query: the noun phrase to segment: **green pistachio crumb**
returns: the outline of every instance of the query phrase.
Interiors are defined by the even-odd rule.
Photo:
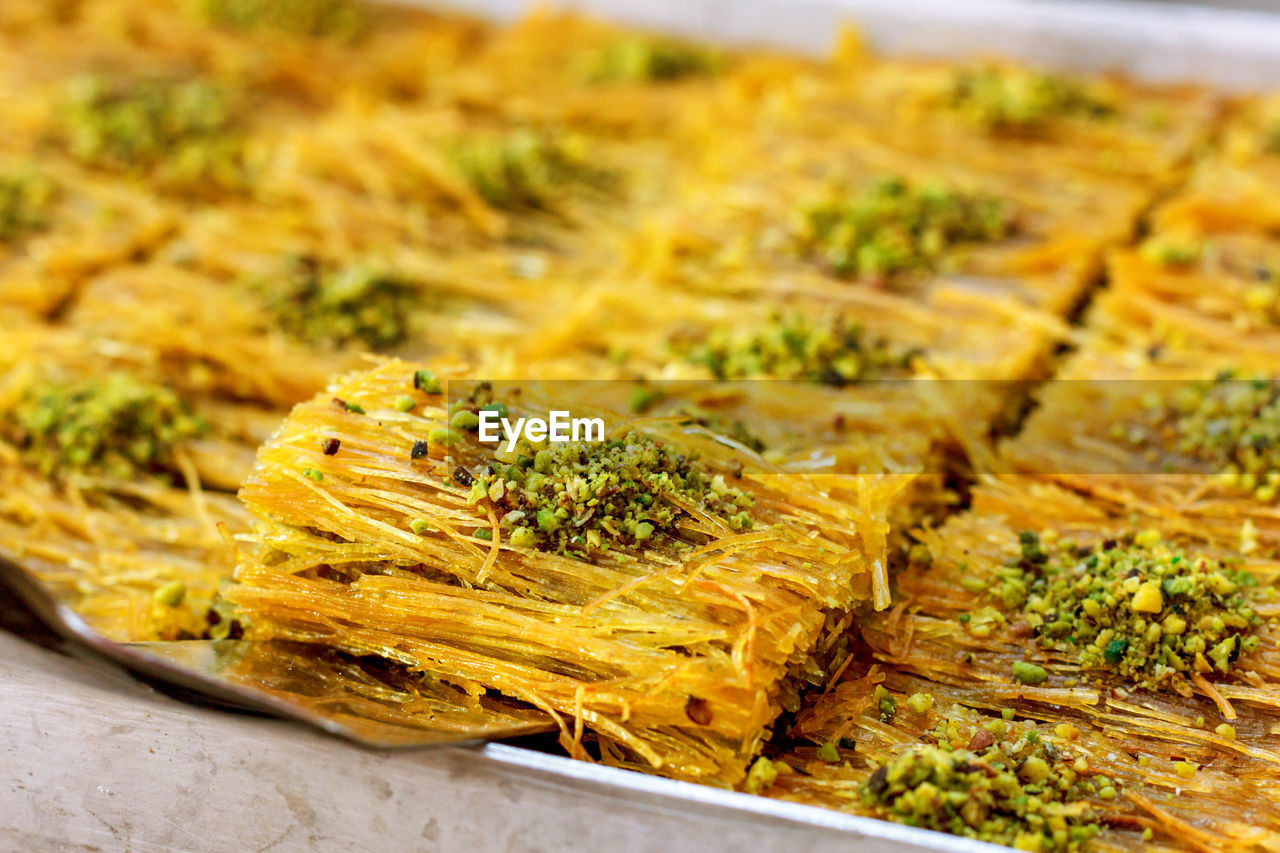
[[[509,418],[510,413],[508,408],[505,403],[499,402],[495,402],[480,406],[480,412],[492,412],[500,419],[504,419]]]
[[[537,543],[538,535],[534,530],[526,527],[519,527],[514,530],[508,539],[508,543],[514,547],[525,548],[533,547]]]
[[[1000,710],[1001,716],[1004,721],[1013,721],[1016,716],[1016,709],[1007,707]]]
[[[479,416],[475,412],[464,409],[456,412],[450,419],[450,426],[455,429],[469,431],[474,431],[478,430],[480,422]]]
[[[302,472],[304,476],[314,481],[319,482],[324,479],[324,473],[318,469],[310,467],[306,467]]]
[[[156,589],[153,595],[153,600],[158,604],[166,607],[175,608],[182,604],[187,594],[187,587],[182,581],[172,581]]]
[[[451,429],[441,428],[432,429],[428,434],[428,439],[433,443],[445,445],[451,445],[462,440],[461,434]]]
[[[432,395],[441,394],[443,391],[442,384],[434,372],[429,370],[419,370],[414,373],[413,382],[414,388],[426,394]]]
[[[874,697],[877,701],[877,706],[880,713],[880,718],[882,722],[891,722],[897,711],[898,705],[897,699],[882,685],[877,685],[874,692]]]
[[[934,697],[928,693],[912,693],[907,701],[908,706],[914,713],[919,714],[927,713],[934,706]]]
[[[1164,267],[1187,267],[1193,265],[1200,259],[1203,247],[1196,243],[1183,242],[1174,237],[1166,235],[1149,238],[1142,244],[1139,250],[1142,257],[1150,263]]]
[[[644,414],[665,398],[665,393],[659,389],[644,387],[636,387],[632,392],[630,400],[630,410],[636,414]]]
[[[203,0],[201,10],[209,21],[219,26],[240,31],[272,31],[300,37],[324,37],[346,42],[359,35],[368,26],[368,12],[363,5],[353,0]]]
[[[909,564],[924,569],[928,569],[932,564],[932,554],[929,548],[922,543],[915,543],[910,546],[907,555]]]
[[[667,83],[715,73],[724,63],[720,53],[705,48],[666,37],[635,35],[629,35],[613,40],[589,59],[587,76],[590,82]]]
[[[761,756],[754,762],[749,770],[745,781],[744,788],[747,793],[758,794],[773,785],[779,774],[779,768],[776,763],[765,757]]]
[[[57,186],[50,180],[38,173],[0,175],[0,243],[10,242],[24,235],[44,230],[50,225],[53,205],[58,196]]]
[[[1012,673],[1017,680],[1025,684],[1032,685],[1040,684],[1048,679],[1048,672],[1043,667],[1024,661],[1015,661],[1012,666]]]
[[[816,751],[815,756],[820,760],[827,763],[836,763],[840,761],[840,755],[836,746],[832,743],[828,742],[821,745]]]
[[[403,413],[410,413],[415,407],[416,403],[412,397],[406,395],[402,395],[396,398],[394,406],[397,411]]]
[[[409,526],[411,530],[414,534],[420,535],[426,532],[430,527],[429,523],[423,519],[414,519],[410,521]]]

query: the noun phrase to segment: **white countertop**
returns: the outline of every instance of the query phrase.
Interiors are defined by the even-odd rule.
[[[679,804],[548,777],[486,757],[478,749],[452,748],[387,753],[364,750],[292,723],[191,706],[165,696],[121,673],[72,659],[0,631],[0,849],[20,851],[64,850],[208,850],[551,851],[802,850],[868,853],[903,849],[893,843],[765,818],[750,823],[733,811],[704,803]]]

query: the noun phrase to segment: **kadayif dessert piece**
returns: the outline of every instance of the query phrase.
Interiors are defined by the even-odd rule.
[[[285,639],[386,658],[476,691],[492,690],[541,710],[560,727],[563,746],[575,756],[723,785],[739,782],[781,711],[798,709],[801,686],[821,681],[855,608],[887,604],[885,540],[889,507],[912,477],[784,474],[699,426],[604,412],[605,440],[527,441],[513,450],[479,441],[480,416],[547,417],[548,403],[534,388],[455,382],[466,389],[447,400],[440,379],[420,365],[392,362],[366,373],[340,378],[324,394],[296,408],[277,435],[265,445],[240,497],[257,518],[256,545],[239,569],[231,597],[247,616],[257,639]],[[558,403],[590,412],[589,399]]]

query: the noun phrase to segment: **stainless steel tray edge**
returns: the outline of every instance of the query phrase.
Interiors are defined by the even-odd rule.
[[[655,812],[690,811],[738,814],[766,821],[847,833],[862,853],[884,850],[936,851],[940,853],[983,853],[1008,849],[991,844],[827,809],[663,778],[586,762],[500,743],[488,743],[481,750],[487,760],[525,771],[558,788],[570,788],[603,800],[625,798],[629,807],[642,806]]]
[[[946,57],[1003,55],[1066,70],[1123,72],[1150,82],[1199,82],[1237,91],[1280,89],[1280,3],[1275,12],[1199,7],[1192,5],[1126,0],[799,0],[485,0],[399,0],[416,5],[449,7],[496,19],[510,19],[539,6],[578,10],[620,22],[734,44],[756,44],[817,55],[828,53],[842,24],[855,24],[873,46],[887,53]]]

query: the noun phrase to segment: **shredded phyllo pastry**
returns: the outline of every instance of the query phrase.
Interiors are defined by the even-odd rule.
[[[231,640],[244,676],[311,711],[424,732],[551,732],[571,757],[831,808],[1034,851],[1275,849],[1280,826],[1280,663],[1275,639],[1280,550],[1280,207],[1280,99],[1141,85],[1117,75],[1069,75],[997,60],[929,61],[872,56],[851,36],[825,60],[725,48],[546,11],[502,27],[447,13],[346,0],[77,0],[0,6],[0,548],[114,640]],[[549,417],[557,409],[602,425],[561,443],[526,434],[490,441],[483,425]]]
[[[738,452],[675,426],[618,420],[605,442],[556,444],[501,459],[468,430],[477,415],[466,405],[449,407],[438,384],[411,365],[394,362],[367,374],[352,376],[297,409],[267,446],[241,496],[257,517],[258,555],[241,565],[231,597],[249,617],[252,637],[317,643],[357,654],[380,654],[470,689],[499,691],[544,711],[559,724],[567,750],[586,757],[582,727],[594,735],[600,760],[725,784],[738,782],[776,715],[794,704],[800,687],[825,677],[812,655],[830,644],[854,607],[868,602],[883,578],[885,514],[902,478],[741,474]],[[484,402],[525,416],[524,402]]]

